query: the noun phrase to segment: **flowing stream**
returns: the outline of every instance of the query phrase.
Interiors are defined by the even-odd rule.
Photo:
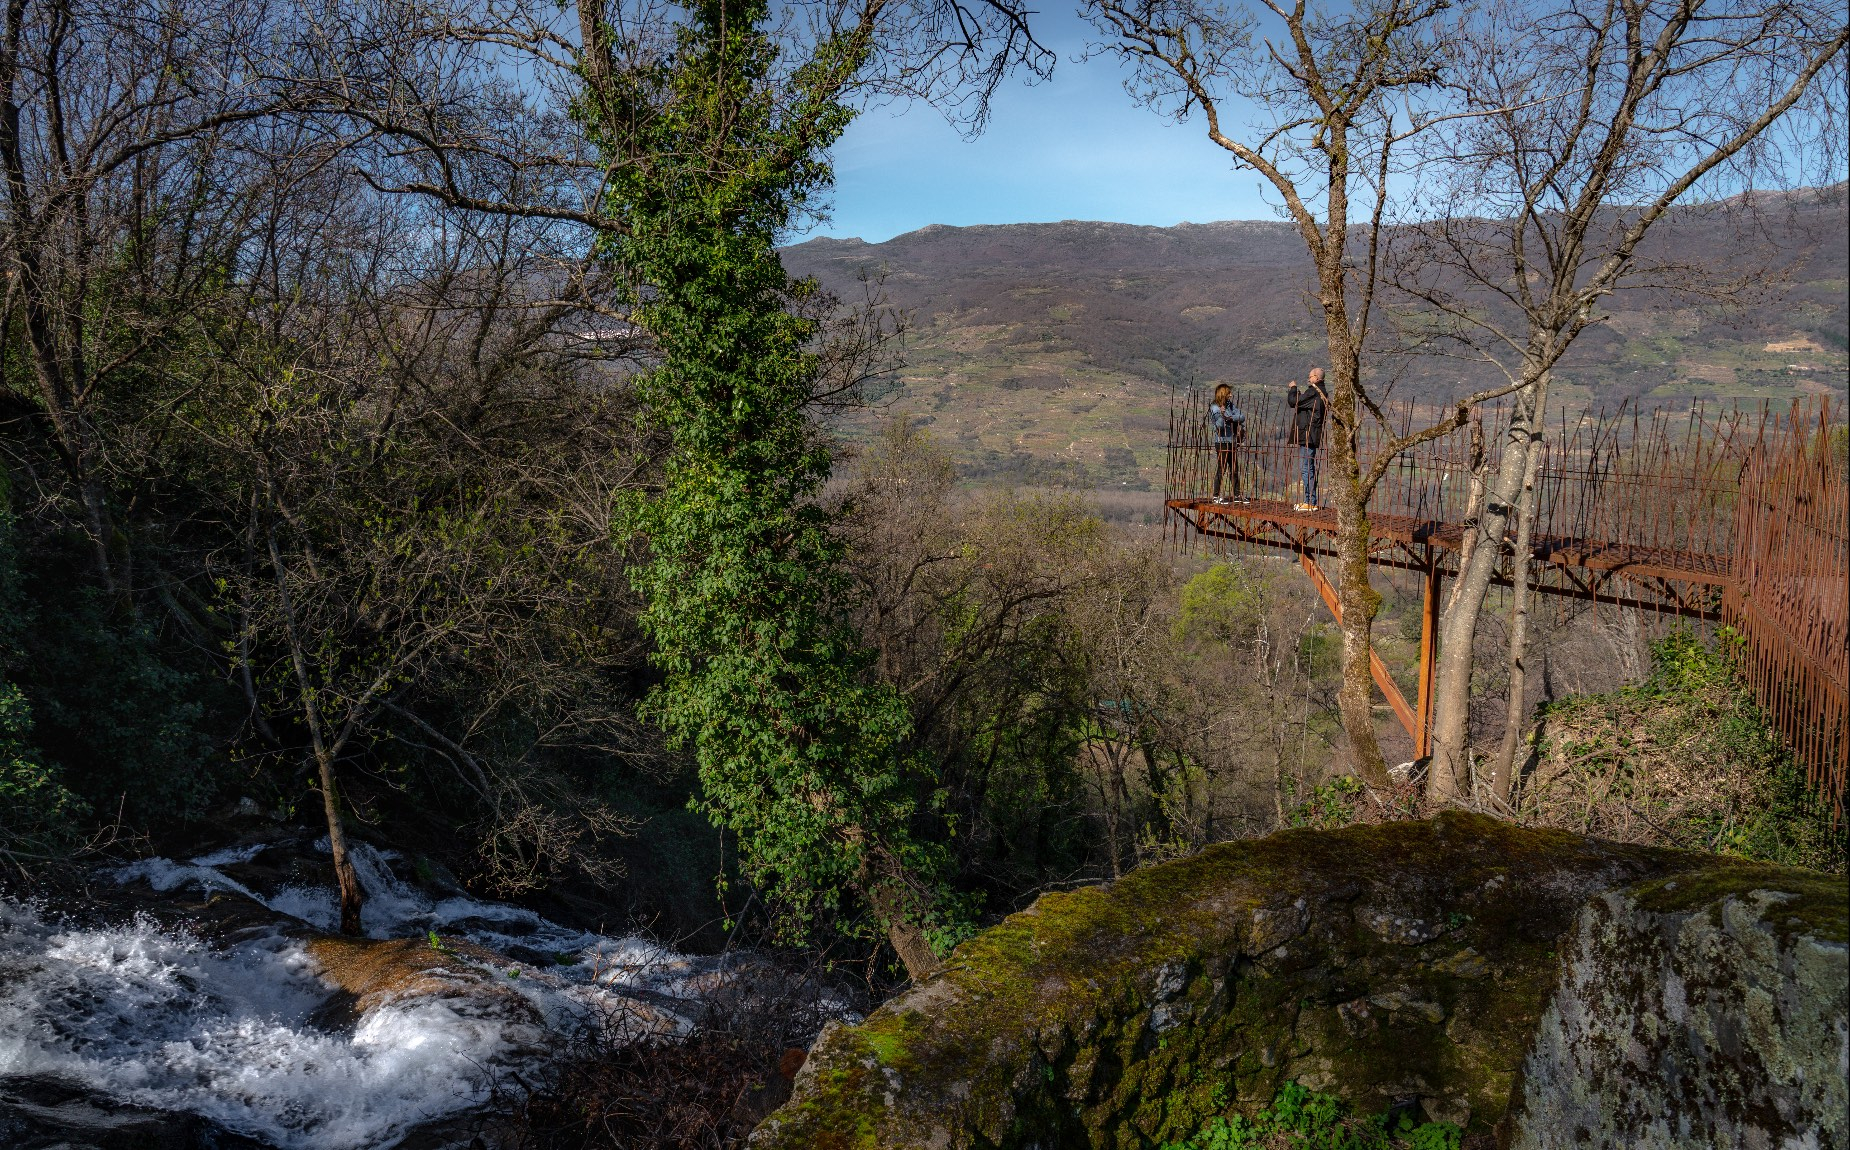
[[[158,1110],[188,1111],[284,1150],[345,1150],[392,1147],[414,1128],[482,1104],[493,1076],[533,1064],[546,1031],[566,1027],[596,1011],[635,1009],[669,1030],[686,1030],[697,1010],[701,980],[721,969],[721,959],[687,958],[640,938],[603,936],[561,926],[525,909],[462,896],[431,897],[393,874],[391,853],[357,844],[353,858],[368,895],[363,924],[372,938],[425,937],[428,931],[546,960],[500,965],[452,954],[446,961],[513,989],[526,1006],[499,1010],[467,995],[405,994],[340,1025],[319,1021],[333,992],[292,920],[326,931],[337,921],[336,897],[329,887],[287,886],[265,894],[222,872],[269,849],[258,845],[182,861],[143,859],[114,873],[117,883],[149,882],[158,892],[197,887],[255,900],[278,914],[277,929],[220,947],[143,914],[104,926],[61,920],[44,906],[0,899],[0,1082],[15,1075],[74,1083],[113,1100]]]

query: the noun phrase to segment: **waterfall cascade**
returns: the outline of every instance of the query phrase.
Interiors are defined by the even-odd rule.
[[[656,1030],[686,1030],[698,1012],[700,989],[725,970],[722,958],[688,958],[639,937],[611,937],[561,926],[523,908],[452,894],[433,897],[394,873],[395,854],[356,843],[353,861],[368,895],[363,925],[371,939],[457,938],[524,961],[488,962],[476,951],[443,954],[463,975],[497,980],[530,1006],[514,1012],[457,994],[406,994],[337,1025],[323,1021],[335,990],[311,954],[311,939],[337,922],[336,896],[331,888],[294,884],[267,891],[227,873],[275,848],[258,843],[178,862],[149,857],[114,871],[118,884],[148,883],[157,891],[202,890],[260,903],[275,914],[275,925],[218,945],[145,914],[102,925],[62,919],[43,905],[0,899],[0,1086],[8,1079],[56,1079],[116,1102],[157,1110],[189,1112],[283,1150],[346,1150],[392,1146],[415,1128],[481,1104],[495,1075],[518,1071],[539,1057],[546,1030],[566,1029],[598,1012],[646,1011]]]

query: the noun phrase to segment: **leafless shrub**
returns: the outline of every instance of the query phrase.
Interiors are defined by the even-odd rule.
[[[1754,812],[1764,780],[1718,740],[1715,733],[1730,702],[1724,689],[1671,702],[1643,693],[1620,692],[1576,701],[1545,716],[1538,730],[1534,769],[1524,777],[1512,804],[1520,820],[1619,841],[1707,850],[1724,847],[1728,831]],[[1692,712],[1702,712],[1709,722],[1691,722]]]
[[[1333,757],[1336,651],[1326,610],[1302,578],[1250,561],[1203,570],[1179,562],[1158,543],[1114,531],[1074,493],[960,492],[943,450],[902,416],[889,423],[836,492],[851,507],[852,565],[865,590],[860,624],[881,673],[912,698],[923,749],[936,758],[965,874],[993,894],[1015,903],[1048,886],[1115,877],[1127,868],[1189,853],[1207,843],[1267,832],[1285,823],[1287,811],[1323,780]]]
[[[665,1039],[647,1032],[632,1013],[615,1012],[596,1019],[560,1046],[551,1071],[539,1082],[503,1084],[483,1140],[503,1150],[714,1150],[742,1146],[751,1129],[789,1096],[791,1082],[822,1025],[845,1014],[844,999],[824,988],[817,969],[783,965],[761,958],[742,956],[741,967],[714,985],[701,1020],[686,1037]]]

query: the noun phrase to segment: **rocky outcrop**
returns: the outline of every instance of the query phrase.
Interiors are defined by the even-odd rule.
[[[270,1150],[265,1143],[236,1134],[201,1116],[180,1112],[153,1110],[129,1105],[66,1081],[48,1077],[0,1079],[0,1145],[10,1150]]]
[[[1549,1150],[1603,1143],[1641,1150],[1691,1146],[1841,1149],[1850,1145],[1850,955],[1847,949],[1845,883],[1802,872],[1720,863],[1702,871],[1597,896],[1581,911],[1564,946],[1562,976],[1525,1065],[1511,1143],[1520,1150]]]
[[[338,989],[315,1013],[314,1022],[329,1029],[349,1026],[365,1014],[397,1001],[426,1000],[443,1002],[462,1017],[491,1020],[503,1025],[504,1040],[538,1047],[544,1036],[544,1020],[535,1003],[520,994],[503,973],[509,960],[493,951],[461,940],[433,944],[425,939],[377,940],[318,935],[307,940],[304,948],[316,963],[321,978]]]
[[[881,1008],[861,1026],[825,1031],[799,1077],[792,1100],[753,1135],[758,1150],[992,1147],[1146,1147],[1189,1136],[1211,1113],[1258,1109],[1287,1080],[1336,1094],[1364,1113],[1416,1102],[1430,1118],[1458,1123],[1478,1146],[1527,1137],[1508,1112],[1525,1060],[1532,1067],[1520,1102],[1525,1114],[1546,1115],[1552,1072],[1573,1076],[1575,1014],[1554,1003],[1557,984],[1573,985],[1574,961],[1559,948],[1591,946],[1579,969],[1598,970],[1600,944],[1581,912],[1610,891],[1708,888],[1719,873],[1775,892],[1812,878],[1801,872],[1733,865],[1708,856],[1607,843],[1558,832],[1519,829],[1481,816],[1448,813],[1433,820],[1326,832],[1298,831],[1210,848],[1187,860],[1141,870],[1110,886],[1053,894],[960,947],[943,973]],[[1544,1015],[1564,1018],[1559,1059],[1531,1056]],[[1579,1105],[1589,1114],[1633,1104],[1615,1080],[1616,1095],[1589,1095]],[[1829,941],[1809,926],[1788,936]]]

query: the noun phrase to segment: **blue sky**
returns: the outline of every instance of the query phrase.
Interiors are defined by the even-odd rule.
[[[808,234],[881,240],[934,223],[960,225],[1085,219],[1159,225],[1218,220],[1275,218],[1252,173],[1234,173],[1226,154],[1209,142],[1198,118],[1180,126],[1134,104],[1122,88],[1119,65],[1107,58],[1078,63],[1091,29],[1066,9],[1044,13],[1036,33],[1061,56],[1052,80],[1030,86],[1013,79],[995,96],[991,121],[981,137],[967,141],[938,111],[923,105],[871,108],[852,124],[835,151],[837,184],[831,219]]]

